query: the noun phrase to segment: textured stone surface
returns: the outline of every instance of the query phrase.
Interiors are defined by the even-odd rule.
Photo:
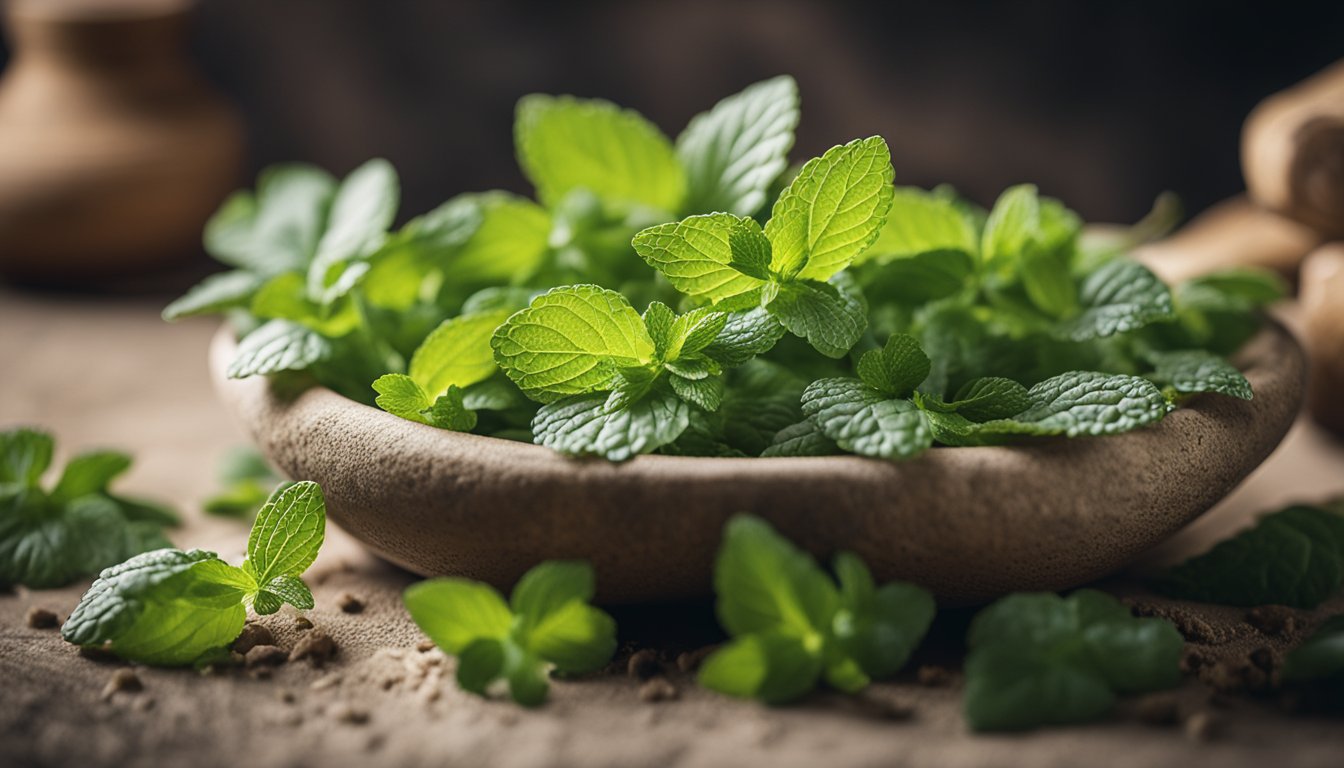
[[[880,578],[912,579],[932,589],[943,602],[975,602],[1014,590],[1069,588],[1114,572],[1209,509],[1268,456],[1289,428],[1301,402],[1305,367],[1300,347],[1277,325],[1252,341],[1238,359],[1257,395],[1250,403],[1218,396],[1199,397],[1154,427],[1115,437],[1043,441],[1024,446],[936,449],[915,460],[898,463],[852,457],[737,459],[644,456],[623,464],[569,459],[537,446],[433,429],[351,401],[317,386],[288,399],[279,397],[264,379],[225,380],[221,373],[235,346],[225,331],[215,338],[211,358],[218,393],[265,453],[291,477],[315,480],[324,486],[331,518],[380,555],[421,574],[463,575],[507,586],[534,563],[551,558],[586,558],[595,564],[601,598],[611,603],[708,595],[713,557],[725,519],[739,511],[760,515],[820,556],[848,548],[863,556]]]

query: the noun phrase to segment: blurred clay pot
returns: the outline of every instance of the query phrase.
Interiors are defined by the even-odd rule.
[[[232,110],[195,72],[185,54],[191,0],[13,0],[4,7],[14,57],[0,85],[0,273],[23,282],[70,285],[139,272],[189,258],[200,251],[200,233],[204,222],[237,182],[243,156],[242,124]]]

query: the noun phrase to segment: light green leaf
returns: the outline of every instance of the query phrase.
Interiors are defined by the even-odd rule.
[[[881,137],[875,136],[833,148],[820,157],[808,162],[775,203],[764,232],[772,243],[773,254],[771,267],[774,272],[787,278],[825,281],[846,267],[876,239],[885,221],[893,196],[892,180],[893,172],[887,145]]]
[[[824,434],[843,449],[860,455],[890,459],[910,458],[923,452],[932,445],[932,432],[926,415],[909,400],[893,399],[856,379],[832,378],[819,380],[808,386],[803,395],[802,404],[803,412]]]
[[[496,361],[509,377],[532,399],[550,404],[564,397],[601,390],[610,386],[619,368],[646,365],[652,360],[654,346],[640,316],[620,294],[594,285],[578,285],[554,289],[534,300],[529,308],[515,314],[495,332],[492,341]]]
[[[906,397],[928,377],[932,364],[916,340],[908,334],[892,334],[882,349],[869,350],[860,358],[857,368],[861,380],[870,387],[893,397]]]
[[[975,230],[970,220],[950,201],[920,189],[908,187],[894,189],[893,202],[885,223],[873,245],[856,259],[856,263],[900,261],[924,254],[949,251],[971,256],[978,254]]]
[[[245,378],[255,375],[267,375],[287,370],[303,370],[330,357],[331,347],[327,339],[311,329],[291,321],[278,319],[268,321],[242,339],[235,357],[227,369],[228,378]]]
[[[407,374],[432,398],[436,398],[446,392],[451,385],[466,387],[489,378],[497,369],[490,341],[495,331],[509,316],[508,311],[494,311],[471,315],[464,315],[444,321],[422,343],[411,358]]]
[[[680,210],[686,194],[686,178],[670,142],[655,126],[633,111],[623,110],[606,101],[532,95],[520,99],[516,113],[515,138],[519,163],[537,190],[538,197],[546,206],[556,206],[569,191],[583,187],[606,201],[622,204],[640,204],[670,213]]]
[[[254,294],[265,283],[265,278],[248,271],[236,270],[212,275],[193,287],[184,295],[167,306],[162,313],[164,319],[170,321],[189,316],[218,313],[230,309],[248,306]]]
[[[1028,391],[1032,406],[1011,418],[987,422],[978,428],[984,434],[1031,434],[1038,435],[1061,434],[1069,436],[1118,434],[1159,421],[1172,409],[1162,393],[1150,382],[1137,376],[1076,371],[1059,375],[1038,383]]]
[[[313,258],[320,237],[326,226],[329,211],[336,184],[330,175],[318,168],[304,165],[279,165],[265,169],[259,178],[257,196],[257,213],[245,259],[241,251],[231,264],[268,277],[292,271],[304,270]]]
[[[504,193],[496,192],[478,196],[482,219],[468,240],[441,264],[447,280],[460,284],[503,283],[519,283],[529,278],[540,268],[547,251],[547,244],[552,225],[551,216],[542,208],[529,200]]]
[[[573,600],[546,614],[543,619],[529,629],[528,648],[539,657],[555,665],[558,671],[569,674],[582,674],[598,670],[610,661],[616,649],[616,624],[608,614],[579,600]]]
[[[795,699],[815,688],[822,671],[822,658],[810,651],[798,636],[775,630],[737,638],[705,659],[698,676],[700,685],[726,695],[747,698],[758,698],[769,703],[784,703]]]
[[[456,385],[450,385],[445,393],[436,398],[428,410],[428,423],[439,428],[453,431],[468,432],[475,428],[477,421],[477,414],[466,406],[463,390]]]
[[[1106,337],[1140,328],[1151,323],[1173,317],[1173,306],[1170,292],[1160,279],[1145,267],[1127,259],[1116,259],[1104,265],[1083,280],[1079,293],[1080,314],[1060,324],[1056,333],[1063,338],[1080,341]]]
[[[711,111],[695,116],[677,140],[677,154],[687,174],[688,192],[685,209],[698,212],[722,211],[741,216],[751,216],[766,203],[766,192],[773,181],[785,168],[799,118],[798,86],[790,76],[780,76],[753,85],[721,101]]]
[[[1040,203],[1035,185],[1024,184],[1009,188],[997,200],[986,222],[981,239],[981,256],[986,263],[996,264],[1011,262],[1021,257],[1025,249],[1040,236]]]
[[[456,679],[462,689],[480,696],[486,696],[490,685],[503,675],[506,661],[506,651],[503,641],[491,638],[481,638],[473,641],[458,653]]]
[[[514,619],[509,607],[497,591],[485,584],[458,578],[436,578],[410,585],[403,594],[403,600],[412,618],[423,632],[437,645],[452,654],[461,654],[476,641],[484,639],[501,640],[508,637]]]
[[[858,556],[848,552],[843,552],[836,557],[834,568],[840,585],[840,608],[832,621],[832,629],[839,645],[848,657],[856,661],[866,677],[887,678],[900,670],[923,638],[934,618],[935,604],[931,594],[915,585],[902,582],[891,582],[877,590],[868,568]]]
[[[612,461],[623,461],[640,454],[649,453],[675,440],[689,425],[689,411],[687,405],[668,387],[656,387],[643,397],[625,407],[612,410],[607,408],[607,394],[599,393],[570,397],[543,405],[531,424],[536,443],[570,455],[600,455]]]
[[[765,281],[757,270],[762,252],[768,265],[769,243],[753,220],[740,219],[726,212],[695,216],[643,230],[633,240],[634,249],[647,263],[666,277],[676,289],[690,296],[719,302],[748,293],[761,287]]]
[[[51,493],[51,500],[57,503],[64,503],[89,494],[105,492],[111,480],[125,472],[131,466],[132,460],[128,454],[115,451],[94,451],[75,456],[67,464],[56,486]]]
[[[799,549],[760,519],[739,514],[727,523],[715,565],[714,584],[717,597],[716,612],[720,622],[730,635],[737,636],[782,629],[800,636],[814,635],[825,630],[836,607],[838,598],[833,584],[808,553]]]
[[[327,226],[318,243],[313,261],[308,273],[308,293],[316,299],[334,281],[338,265],[350,260],[370,256],[382,243],[395,218],[399,200],[399,187],[396,172],[387,160],[375,159],[364,163],[343,180],[332,200]]]
[[[254,294],[250,307],[251,314],[258,318],[286,320],[305,326],[328,338],[345,336],[359,326],[361,319],[352,302],[343,302],[336,306],[310,299],[305,290],[303,277],[298,273],[290,272],[271,278]]]
[[[1250,401],[1253,397],[1251,386],[1242,373],[1223,357],[1201,350],[1182,350],[1180,351],[1151,352],[1146,356],[1155,369],[1148,377],[1181,393],[1192,393],[1214,392]]]
[[[280,575],[299,576],[313,562],[324,539],[325,527],[325,503],[321,489],[315,482],[304,481],[279,488],[258,513],[249,536],[247,562],[259,584],[265,584]]]
[[[256,197],[249,191],[238,191],[230,195],[206,223],[203,234],[203,243],[206,251],[220,261],[227,264],[237,264],[246,268],[252,255],[253,234],[258,208]]]
[[[387,374],[374,381],[372,388],[379,393],[374,403],[381,409],[402,418],[422,423],[428,423],[424,413],[432,404],[432,400],[422,387],[409,377],[403,374]]]
[[[311,610],[315,604],[310,589],[298,576],[290,575],[281,575],[273,578],[261,587],[261,592],[277,601],[289,604],[301,610]],[[259,614],[272,613],[279,609],[278,603],[270,611],[263,611],[257,606],[261,605],[262,599],[260,593],[256,599],[254,606]]]
[[[710,344],[703,349],[706,355],[727,366],[738,366],[757,356],[768,352],[788,330],[763,307],[757,307],[747,311],[729,313],[724,327]]]
[[[867,326],[867,316],[862,302],[855,296],[830,284],[811,281],[792,281],[778,285],[778,292],[765,307],[769,313],[791,332],[806,339],[817,351],[831,358],[841,358],[858,342]]]
[[[869,261],[859,275],[865,294],[876,304],[887,302],[915,305],[953,296],[964,289],[974,271],[975,263],[972,256],[958,250],[937,250],[884,261],[880,259]]]

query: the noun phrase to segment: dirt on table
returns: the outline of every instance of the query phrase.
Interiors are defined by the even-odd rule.
[[[620,654],[602,674],[552,682],[550,702],[534,711],[464,693],[454,685],[454,661],[423,638],[400,605],[400,592],[416,578],[373,558],[334,527],[309,579],[318,607],[303,614],[289,608],[254,621],[235,647],[236,659],[199,670],[149,668],[67,645],[49,624],[70,614],[88,582],[36,593],[21,588],[0,596],[0,766],[224,767],[361,766],[757,766],[1102,766],[1337,766],[1344,751],[1344,723],[1291,709],[1274,685],[1283,654],[1330,612],[1344,610],[1341,599],[1315,612],[1197,606],[1144,593],[1132,579],[1100,585],[1127,600],[1137,613],[1171,618],[1186,638],[1186,681],[1177,691],[1123,699],[1111,717],[1096,724],[1013,735],[972,735],[961,718],[961,645],[969,612],[942,614],[917,656],[894,681],[875,684],[860,697],[819,692],[792,706],[772,708],[719,696],[694,684],[698,665],[720,640],[710,602],[612,609],[623,633]],[[39,424],[56,432],[62,454],[93,447],[120,446],[137,457],[123,490],[173,501],[188,519],[171,537],[180,545],[206,547],[237,563],[245,547],[246,525],[199,514],[199,503],[213,491],[217,458],[243,440],[213,401],[203,364],[210,323],[161,324],[156,302],[37,299],[0,293],[0,350],[11,365],[0,379],[0,425]],[[1149,565],[1200,550],[1275,504],[1344,492],[1344,448],[1303,423],[1273,458],[1224,504],[1151,555]]]

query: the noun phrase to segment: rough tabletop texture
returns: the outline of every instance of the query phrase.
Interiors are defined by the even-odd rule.
[[[83,658],[51,629],[28,628],[27,613],[36,606],[66,617],[87,585],[0,596],[0,765],[163,766],[435,765],[724,766],[884,765],[973,766],[1338,765],[1344,739],[1340,721],[1287,714],[1279,698],[1223,691],[1263,685],[1263,675],[1246,659],[1260,647],[1276,656],[1324,613],[1344,607],[1338,598],[1318,614],[1298,614],[1300,630],[1283,636],[1247,624],[1245,611],[1179,604],[1136,592],[1122,580],[1106,585],[1132,599],[1139,610],[1172,616],[1189,640],[1189,658],[1204,664],[1174,695],[1177,725],[1148,725],[1162,700],[1128,701],[1106,723],[1013,736],[974,736],[959,717],[958,651],[968,613],[944,614],[910,668],[895,682],[876,685],[861,699],[820,693],[795,706],[774,709],[727,699],[697,688],[677,664],[677,654],[716,641],[710,605],[700,603],[620,609],[623,648],[609,673],[554,684],[550,704],[534,712],[460,693],[452,683],[452,660],[419,647],[423,639],[400,608],[398,592],[415,578],[369,556],[336,529],[311,575],[318,607],[306,615],[315,628],[302,630],[298,614],[287,610],[262,620],[286,651],[316,631],[334,637],[339,654],[320,668],[302,660],[263,670],[229,669],[210,674],[132,667],[143,690],[111,690],[107,683],[129,664]],[[104,445],[131,449],[138,459],[122,489],[175,502],[189,522],[172,536],[179,545],[208,547],[237,560],[246,541],[244,524],[201,516],[199,502],[214,491],[217,459],[243,438],[212,395],[204,361],[212,323],[161,324],[156,301],[24,296],[0,292],[0,427],[36,423],[56,432],[60,454]],[[1202,548],[1272,505],[1344,493],[1344,446],[1301,422],[1277,453],[1222,505],[1152,553],[1148,563],[1166,562]],[[625,657],[641,646],[660,653],[663,683],[644,683],[627,673]],[[349,595],[363,604],[359,613],[341,610]],[[673,691],[671,700],[646,700]]]

